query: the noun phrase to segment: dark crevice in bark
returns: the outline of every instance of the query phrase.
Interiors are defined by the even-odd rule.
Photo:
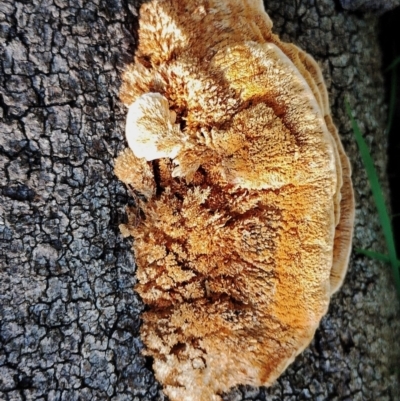
[[[334,0],[335,8],[336,12],[342,12],[344,10],[342,4],[340,0]]]

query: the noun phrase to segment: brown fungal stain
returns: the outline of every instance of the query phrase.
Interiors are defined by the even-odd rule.
[[[270,385],[308,344],[328,306],[331,294],[339,288],[346,272],[351,245],[354,206],[349,163],[330,115],[327,94],[320,69],[313,59],[294,45],[282,42],[271,31],[272,25],[259,0],[202,0],[198,1],[155,0],[141,6],[140,39],[135,61],[125,72],[120,98],[128,106],[127,133],[129,147],[116,160],[115,170],[118,177],[146,198],[136,197],[143,217],[138,222],[137,211],[128,212],[129,223],[120,226],[124,236],[133,236],[139,284],[135,287],[149,308],[144,314],[141,332],[147,355],[153,356],[155,373],[171,400],[221,400],[221,394],[237,384]]]

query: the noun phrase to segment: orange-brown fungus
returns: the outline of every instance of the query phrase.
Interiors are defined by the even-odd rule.
[[[125,72],[120,98],[129,107],[126,132],[129,146],[116,160],[116,175],[136,192],[137,208],[128,209],[129,222],[120,228],[124,236],[133,236],[139,284],[135,287],[149,308],[144,314],[141,332],[147,354],[153,357],[155,374],[172,401],[200,401],[221,400],[221,394],[237,384],[270,385],[310,342],[322,316],[326,313],[331,295],[342,283],[349,259],[354,213],[353,197],[349,163],[331,119],[326,90],[320,69],[312,58],[294,45],[282,42],[271,32],[272,24],[260,0],[155,0],[140,7],[139,45],[134,62]]]

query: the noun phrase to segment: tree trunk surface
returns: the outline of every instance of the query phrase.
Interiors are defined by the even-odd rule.
[[[345,10],[374,12],[375,13],[381,14],[396,7],[400,6],[400,0],[339,0],[341,5]]]
[[[131,249],[132,239],[122,239],[117,226],[125,220],[124,206],[130,202],[128,191],[113,174],[114,159],[125,146],[124,131],[126,110],[118,98],[121,74],[126,64],[132,61],[137,37],[138,3],[124,0],[45,0],[19,1],[1,0],[0,5],[0,322],[0,400],[111,400],[116,401],[165,400],[161,386],[155,379],[149,361],[141,355],[140,316],[145,307],[135,292],[135,264]],[[271,388],[238,387],[225,396],[225,400],[317,400],[382,401],[399,400],[400,315],[390,267],[353,253],[348,274],[342,289],[333,297],[329,310],[311,344]],[[377,166],[383,186],[387,194],[385,171],[387,138],[384,131],[386,114],[376,16],[344,11],[339,2],[331,0],[272,0],[265,6],[274,23],[274,30],[283,40],[293,42],[314,56],[322,67],[328,88],[334,117],[352,164],[357,207],[354,247],[386,252],[374,202],[344,106],[346,96],[354,111]]]

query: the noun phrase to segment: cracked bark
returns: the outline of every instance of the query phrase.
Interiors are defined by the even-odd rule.
[[[359,11],[368,12],[372,12],[380,14],[399,6],[400,2],[399,0],[340,0],[341,6],[346,10]]]
[[[117,225],[124,220],[124,205],[130,201],[126,190],[113,174],[113,160],[125,146],[123,134],[125,110],[118,100],[121,70],[133,57],[138,4],[125,1],[41,0],[15,2],[4,0],[0,4],[0,198],[0,400],[164,400],[162,389],[154,378],[149,361],[139,354],[142,347],[139,334],[140,314],[144,306],[134,291],[135,269],[130,240],[121,239]],[[226,400],[399,400],[398,389],[399,333],[399,310],[389,267],[354,254],[344,286],[333,299],[328,315],[324,318],[313,342],[271,389],[240,387],[226,395]],[[377,20],[372,16],[348,13],[332,0],[271,1],[266,6],[277,31],[284,40],[294,42],[314,56],[322,67],[328,85],[334,117],[353,165],[357,205],[356,248],[385,250],[373,200],[344,108],[344,96],[348,97],[376,160],[381,179],[385,184],[386,142],[384,128],[386,113],[377,39]]]

